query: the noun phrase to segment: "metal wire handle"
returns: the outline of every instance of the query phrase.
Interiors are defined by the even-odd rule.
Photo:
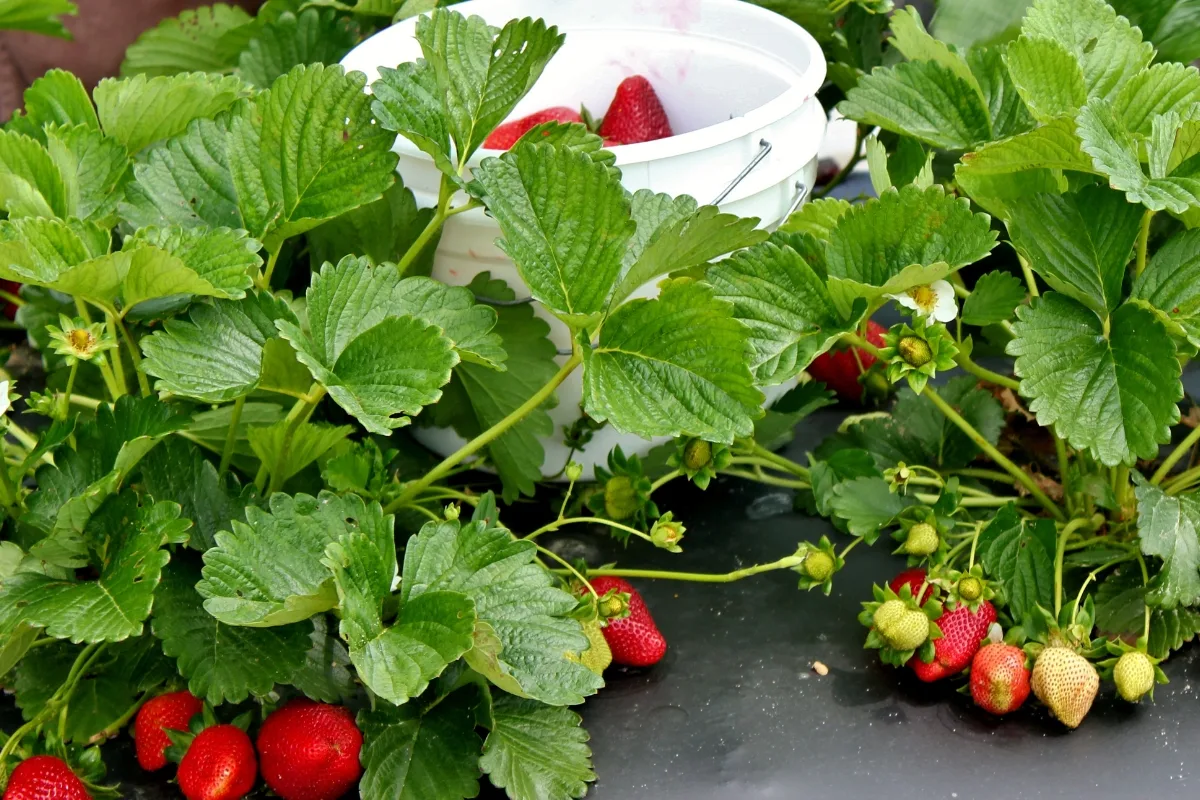
[[[802,180],[797,180],[794,185],[796,190],[796,195],[793,201],[781,219],[784,223],[791,215],[797,211],[812,191]]]
[[[760,150],[754,157],[730,183],[711,201],[710,205],[719,205],[770,153],[773,146],[767,139],[760,139]]]

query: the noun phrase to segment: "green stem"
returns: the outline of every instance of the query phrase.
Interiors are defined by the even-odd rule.
[[[1136,260],[1135,275],[1139,276],[1144,272],[1147,262],[1147,256],[1148,242],[1152,221],[1155,214],[1154,210],[1146,210],[1143,215],[1137,239],[1136,250],[1137,255]]]
[[[571,518],[561,518],[545,525],[524,537],[528,541],[546,533],[555,531],[566,525],[573,524],[601,524],[639,537],[647,541],[652,541],[648,535],[634,528],[621,523],[597,517],[575,517]]]
[[[397,264],[397,269],[400,276],[404,276],[412,265],[439,230],[449,215],[449,205],[453,196],[453,186],[448,177],[444,176],[441,179],[438,202],[433,215],[425,227],[402,257]],[[464,206],[457,211],[466,210]]]
[[[325,388],[318,383],[314,383],[304,397],[295,404],[285,419],[286,426],[278,455],[271,471],[271,477],[268,494],[280,491],[283,485],[284,467],[290,455],[291,444],[296,432],[324,396],[326,392]]]
[[[521,405],[498,423],[474,438],[442,461],[423,477],[407,485],[398,498],[385,509],[385,513],[391,513],[401,505],[408,502],[446,474],[461,461],[484,447],[540,406],[550,398],[558,387],[581,363],[581,357],[576,352],[562,366],[552,379]]]
[[[756,455],[762,459],[776,465],[779,469],[790,472],[806,480],[809,480],[809,470],[805,467],[785,457],[773,452],[754,441],[751,450]]]
[[[811,488],[808,483],[767,475],[761,471],[756,473],[744,470],[732,469],[720,470],[721,474],[780,487],[802,490]]]
[[[1055,561],[1055,575],[1054,579],[1055,601],[1055,618],[1061,612],[1062,598],[1063,568],[1065,552],[1067,543],[1076,530],[1090,524],[1098,525],[1103,523],[1102,519],[1098,521],[1081,518],[1076,518],[1067,522],[1058,536]]]
[[[0,750],[0,775],[5,771],[5,764],[26,734],[36,729],[55,716],[69,701],[79,680],[94,661],[103,651],[107,644],[98,643],[88,645],[80,652],[70,670],[66,679],[59,687],[34,718],[17,729],[8,739]]]
[[[146,702],[152,697],[155,689],[151,688],[145,691],[122,715],[107,726],[101,731],[93,735],[89,740],[89,744],[102,742],[115,736],[124,728]]]
[[[553,559],[564,566],[567,573],[571,574],[576,578],[585,586],[592,595],[594,599],[599,599],[599,595],[588,580],[573,566],[564,559],[552,551],[539,545],[535,545],[538,552]],[[556,573],[562,574],[562,570],[555,570]]]
[[[1135,549],[1134,554],[1138,561],[1142,575],[1144,587],[1148,587],[1150,583],[1147,566],[1144,559],[1139,551]],[[1149,603],[1144,603],[1144,623],[1143,640],[1148,639],[1151,622],[1151,609]]]
[[[269,290],[271,280],[279,258],[282,248],[283,242],[279,242],[277,246],[268,249],[268,258],[265,269],[257,282],[260,289]]]
[[[869,353],[879,359],[883,358],[881,350],[869,341],[855,333],[845,333],[840,338],[844,341]]]
[[[1062,488],[1064,496],[1067,500],[1069,510],[1072,506],[1072,492],[1070,486],[1069,461],[1065,443],[1063,439],[1051,432],[1052,437],[1054,441]]]
[[[958,427],[988,456],[1006,471],[1032,495],[1052,516],[1061,521],[1066,520],[1063,512],[1036,484],[1031,477],[998,450],[953,408],[930,386],[926,386],[923,393],[950,421]]]
[[[683,475],[682,471],[677,469],[669,472],[655,480],[651,485],[650,491],[651,495],[655,491],[671,481]]]
[[[983,381],[1004,387],[1018,392],[1020,385],[1018,381],[990,370],[975,363],[964,353],[960,352],[955,357],[955,362],[966,371]]]
[[[0,290],[0,300],[10,303],[19,308],[25,305],[26,301],[19,296],[6,291]]]
[[[230,422],[220,461],[218,472],[218,478],[223,477],[229,467],[237,439],[237,430],[246,400],[244,394],[236,400],[231,412]]]
[[[1124,562],[1132,559],[1133,555],[1125,555],[1110,561],[1091,571],[1088,575],[1080,588],[1074,601],[1072,613],[1072,622],[1076,619],[1081,602],[1085,591],[1088,585],[1103,571]]]
[[[123,360],[121,356],[121,348],[117,347],[110,350],[108,354],[111,356],[117,386],[121,395],[128,394],[128,385],[124,370]],[[116,328],[115,317],[116,316],[106,311],[106,317],[109,334],[116,343],[120,341]]]
[[[1188,488],[1198,480],[1200,480],[1200,466],[1181,472],[1165,482],[1164,487],[1165,492],[1169,495],[1174,495]]]
[[[1025,278],[1030,295],[1035,298],[1039,296],[1039,292],[1037,286],[1034,274],[1028,262],[1024,257],[1018,256],[1020,265]]]
[[[147,376],[142,368],[142,360],[138,345],[120,317],[112,317],[126,343],[131,357],[132,365],[143,397],[150,396],[152,392]]]
[[[1189,432],[1188,436],[1169,454],[1152,476],[1151,483],[1158,486],[1175,465],[1200,439],[1200,425]]]
[[[863,537],[859,536],[852,541],[838,554],[838,558],[843,559],[860,543],[863,541]]]
[[[950,474],[962,477],[967,477],[1003,483],[1011,486],[1014,482],[1012,477],[1009,473],[999,471],[979,468],[965,468],[950,471]]]
[[[73,390],[77,374],[79,363],[79,359],[73,359],[69,369],[67,382],[65,392],[61,395],[56,404],[56,418],[65,421],[69,414],[69,408],[70,404],[69,399],[72,395]]]
[[[826,197],[847,178],[862,159],[863,143],[865,136],[863,126],[857,124],[856,129],[854,150],[849,160],[829,182],[814,193],[814,197],[818,199]]]
[[[692,573],[652,570],[611,568],[605,569],[589,570],[589,575],[596,577],[606,576],[617,577],[674,580],[705,583],[729,583],[769,571],[794,568],[803,562],[803,558],[793,555],[771,563],[752,566],[727,573],[716,574],[710,573]],[[554,572],[561,573],[560,569]]]
[[[968,566],[968,571],[974,566],[977,544],[979,537],[984,526],[982,523],[977,523],[976,526],[975,531],[971,538],[971,545]]]
[[[414,510],[424,515],[432,521],[435,522],[441,522],[443,518],[428,509],[414,503],[402,505],[397,511],[405,509]]]

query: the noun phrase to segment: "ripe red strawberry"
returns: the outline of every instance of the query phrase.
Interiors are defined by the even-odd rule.
[[[851,347],[839,350],[832,350],[818,357],[808,366],[807,370],[813,379],[823,382],[843,400],[861,402],[864,398],[864,388],[858,379],[861,373],[858,362]],[[868,324],[867,340],[877,347],[884,347],[883,337],[887,329],[871,320]],[[875,356],[860,348],[854,348],[862,365],[862,371],[869,369],[877,360]]]
[[[649,81],[640,74],[625,79],[620,83],[598,130],[598,134],[605,139],[624,144],[631,144],[656,140],[671,137],[673,133],[665,111],[655,91]]]
[[[358,781],[362,773],[359,757],[363,739],[350,711],[343,707],[323,704],[297,698],[270,715],[263,724],[257,739],[262,775],[269,787],[284,800],[337,800]]]
[[[58,758],[47,755],[39,755],[27,759],[19,764],[11,774],[3,800],[90,800],[91,796],[83,783],[65,762]]]
[[[188,800],[239,800],[251,791],[256,780],[257,766],[253,744],[246,733],[233,725],[215,725],[200,732],[190,744],[179,765],[177,777],[180,789]]]
[[[992,714],[1001,715],[1009,713],[1019,708],[1027,698],[1030,691],[1030,671],[1026,666],[1026,656],[1022,648],[1002,643],[989,643],[982,647],[972,660],[970,678],[970,690],[976,705]]]
[[[989,626],[996,621],[996,610],[989,601],[983,601],[974,613],[964,604],[960,604],[953,610],[946,610],[936,622],[942,632],[942,637],[934,641],[935,656],[928,664],[915,657],[910,663],[916,676],[924,682],[931,682],[960,673],[970,664],[988,633]]]
[[[647,667],[658,663],[665,654],[668,645],[657,627],[642,597],[633,586],[623,579],[615,577],[601,577],[590,580],[596,592],[602,596],[611,589],[629,594],[628,616],[620,619],[609,619],[602,632],[612,652],[613,662],[620,665],[635,667]]]
[[[929,597],[933,590],[933,585],[926,583],[927,574],[924,568],[911,568],[900,573],[888,584],[892,591],[898,594],[903,586],[908,585],[912,595],[915,599],[924,586],[924,591],[918,599],[923,604]]]
[[[133,729],[138,763],[144,770],[154,771],[167,766],[166,749],[172,744],[164,730],[188,731],[189,721],[204,708],[202,702],[186,690],[156,697],[143,704],[137,715]]]
[[[483,144],[484,149],[505,150],[510,148],[527,132],[538,125],[548,122],[575,123],[582,122],[582,117],[575,109],[560,106],[545,109],[516,120],[502,124],[495,129],[486,139]]]
[[[18,296],[21,284],[14,281],[2,280],[0,283],[0,289],[14,296]],[[4,308],[4,313],[7,318],[11,320],[15,319],[16,313],[18,308],[16,304],[10,302],[6,302]]]

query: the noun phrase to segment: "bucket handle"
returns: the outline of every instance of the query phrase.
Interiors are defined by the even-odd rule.
[[[759,143],[760,148],[758,152],[746,166],[740,172],[709,204],[715,206],[720,204],[771,152],[773,146],[767,139],[761,139]]]

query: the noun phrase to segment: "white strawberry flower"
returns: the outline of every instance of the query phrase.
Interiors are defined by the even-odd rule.
[[[953,287],[947,280],[937,280],[931,284],[914,287],[901,294],[887,295],[903,306],[912,310],[920,316],[944,323],[950,322],[957,316],[958,308]]]

